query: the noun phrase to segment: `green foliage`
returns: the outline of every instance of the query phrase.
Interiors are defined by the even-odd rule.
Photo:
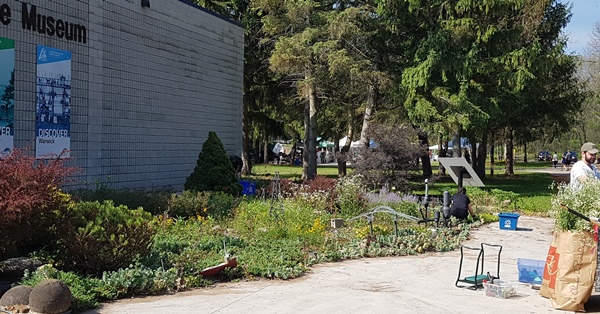
[[[560,205],[563,204],[576,211],[586,216],[600,217],[600,198],[597,197],[600,195],[600,180],[586,180],[584,184],[580,184],[578,188],[573,188],[568,184],[562,183],[557,185],[558,192],[552,200],[552,209],[551,214],[556,220],[555,224],[558,229],[562,231],[592,231],[592,225],[586,220],[580,218],[564,210]]]
[[[57,258],[61,267],[88,273],[98,274],[104,271],[116,270],[132,263],[135,259],[148,253],[154,232],[153,227],[153,219],[150,213],[146,212],[142,209],[130,210],[125,205],[114,206],[112,202],[106,200],[104,203],[94,202],[80,202],[66,210],[55,212],[57,224],[54,230],[59,241],[57,245],[59,252]]]
[[[242,267],[247,275],[270,278],[288,279],[298,277],[307,270],[305,262],[305,255],[303,252],[303,246],[302,241],[295,239],[289,239],[283,238],[275,241],[267,238],[258,238],[249,243],[246,250],[240,253],[239,260],[242,261]]]
[[[184,190],[180,195],[176,194],[172,194],[169,200],[167,214],[171,217],[192,217],[199,216],[206,217],[208,209],[211,192],[201,192],[188,190]]]
[[[232,213],[232,209],[236,206],[237,200],[233,195],[222,192],[211,192],[207,191],[203,192],[184,190],[181,195],[172,194],[169,201],[167,214],[172,217],[181,217],[185,218],[194,217],[203,217],[205,218],[209,216],[216,219],[222,219],[228,216]]]
[[[117,291],[116,298],[133,295],[148,294],[154,294],[174,291],[177,287],[177,270],[173,268],[166,270],[162,268],[153,269],[140,265],[132,266],[112,272],[105,272],[102,277],[102,281],[113,289]]]
[[[402,201],[393,205],[392,206],[396,211],[415,217],[420,217],[421,215],[419,211],[420,204],[416,202],[408,201]]]
[[[70,192],[74,199],[78,201],[97,201],[102,202],[110,200],[116,205],[124,205],[130,208],[141,208],[155,215],[161,214],[168,209],[167,203],[171,192],[162,190],[121,189],[114,189],[110,188],[103,183],[98,183],[95,189],[78,189]]]
[[[203,191],[216,191],[225,192],[233,195],[237,195],[242,191],[242,187],[239,183],[236,177],[235,171],[221,141],[215,132],[209,132],[207,140],[203,143],[202,150],[198,158],[196,167],[190,176],[188,176],[184,185],[186,190]]]
[[[230,216],[233,210],[237,203],[237,199],[232,195],[228,193],[220,192],[216,192],[211,194],[208,205],[208,212],[209,216],[218,219],[222,219]]]
[[[552,196],[548,195],[537,195],[539,196],[521,197],[519,201],[519,209],[528,215],[548,216],[552,205]]]
[[[366,202],[363,195],[366,190],[366,188],[363,183],[363,178],[359,175],[350,175],[338,179],[335,185],[335,190],[337,194],[337,206],[339,209],[339,216],[343,218],[351,218],[357,216],[365,210],[366,206]]]
[[[58,279],[65,283],[69,288],[73,296],[71,309],[73,313],[79,313],[89,309],[93,309],[99,306],[101,301],[112,300],[117,297],[117,291],[110,285],[97,278],[86,277],[70,272],[59,271],[51,265],[44,265],[34,272],[30,272],[26,270],[20,284],[27,285],[33,287],[45,279]]]

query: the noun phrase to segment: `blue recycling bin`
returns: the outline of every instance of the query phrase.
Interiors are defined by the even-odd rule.
[[[238,182],[243,186],[242,195],[247,195],[251,196],[255,195],[256,187],[256,183],[254,182],[246,181],[242,180]]]

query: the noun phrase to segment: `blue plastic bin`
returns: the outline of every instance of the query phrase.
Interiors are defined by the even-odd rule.
[[[256,183],[255,182],[243,181],[239,181],[243,188],[242,193],[242,195],[248,195],[250,196],[255,195],[256,185]]]
[[[500,229],[507,230],[517,230],[517,227],[518,219],[520,215],[519,214],[511,213],[501,213],[497,216],[499,216],[499,225]]]
[[[541,284],[545,265],[545,261],[520,258],[518,258],[517,263],[518,268],[519,272],[518,280],[519,282],[535,284]]]

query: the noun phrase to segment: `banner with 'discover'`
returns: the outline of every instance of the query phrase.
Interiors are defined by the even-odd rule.
[[[36,158],[42,158],[69,157],[70,147],[70,116],[71,94],[71,52],[44,46],[38,45],[37,50],[36,119]]]

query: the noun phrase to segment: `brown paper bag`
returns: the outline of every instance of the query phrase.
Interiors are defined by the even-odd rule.
[[[552,305],[557,309],[571,311],[584,311],[584,306],[591,294],[593,289],[594,283],[597,260],[597,246],[592,232],[576,232],[566,231],[564,232],[556,232],[549,250],[545,265],[540,295],[551,299]]]

